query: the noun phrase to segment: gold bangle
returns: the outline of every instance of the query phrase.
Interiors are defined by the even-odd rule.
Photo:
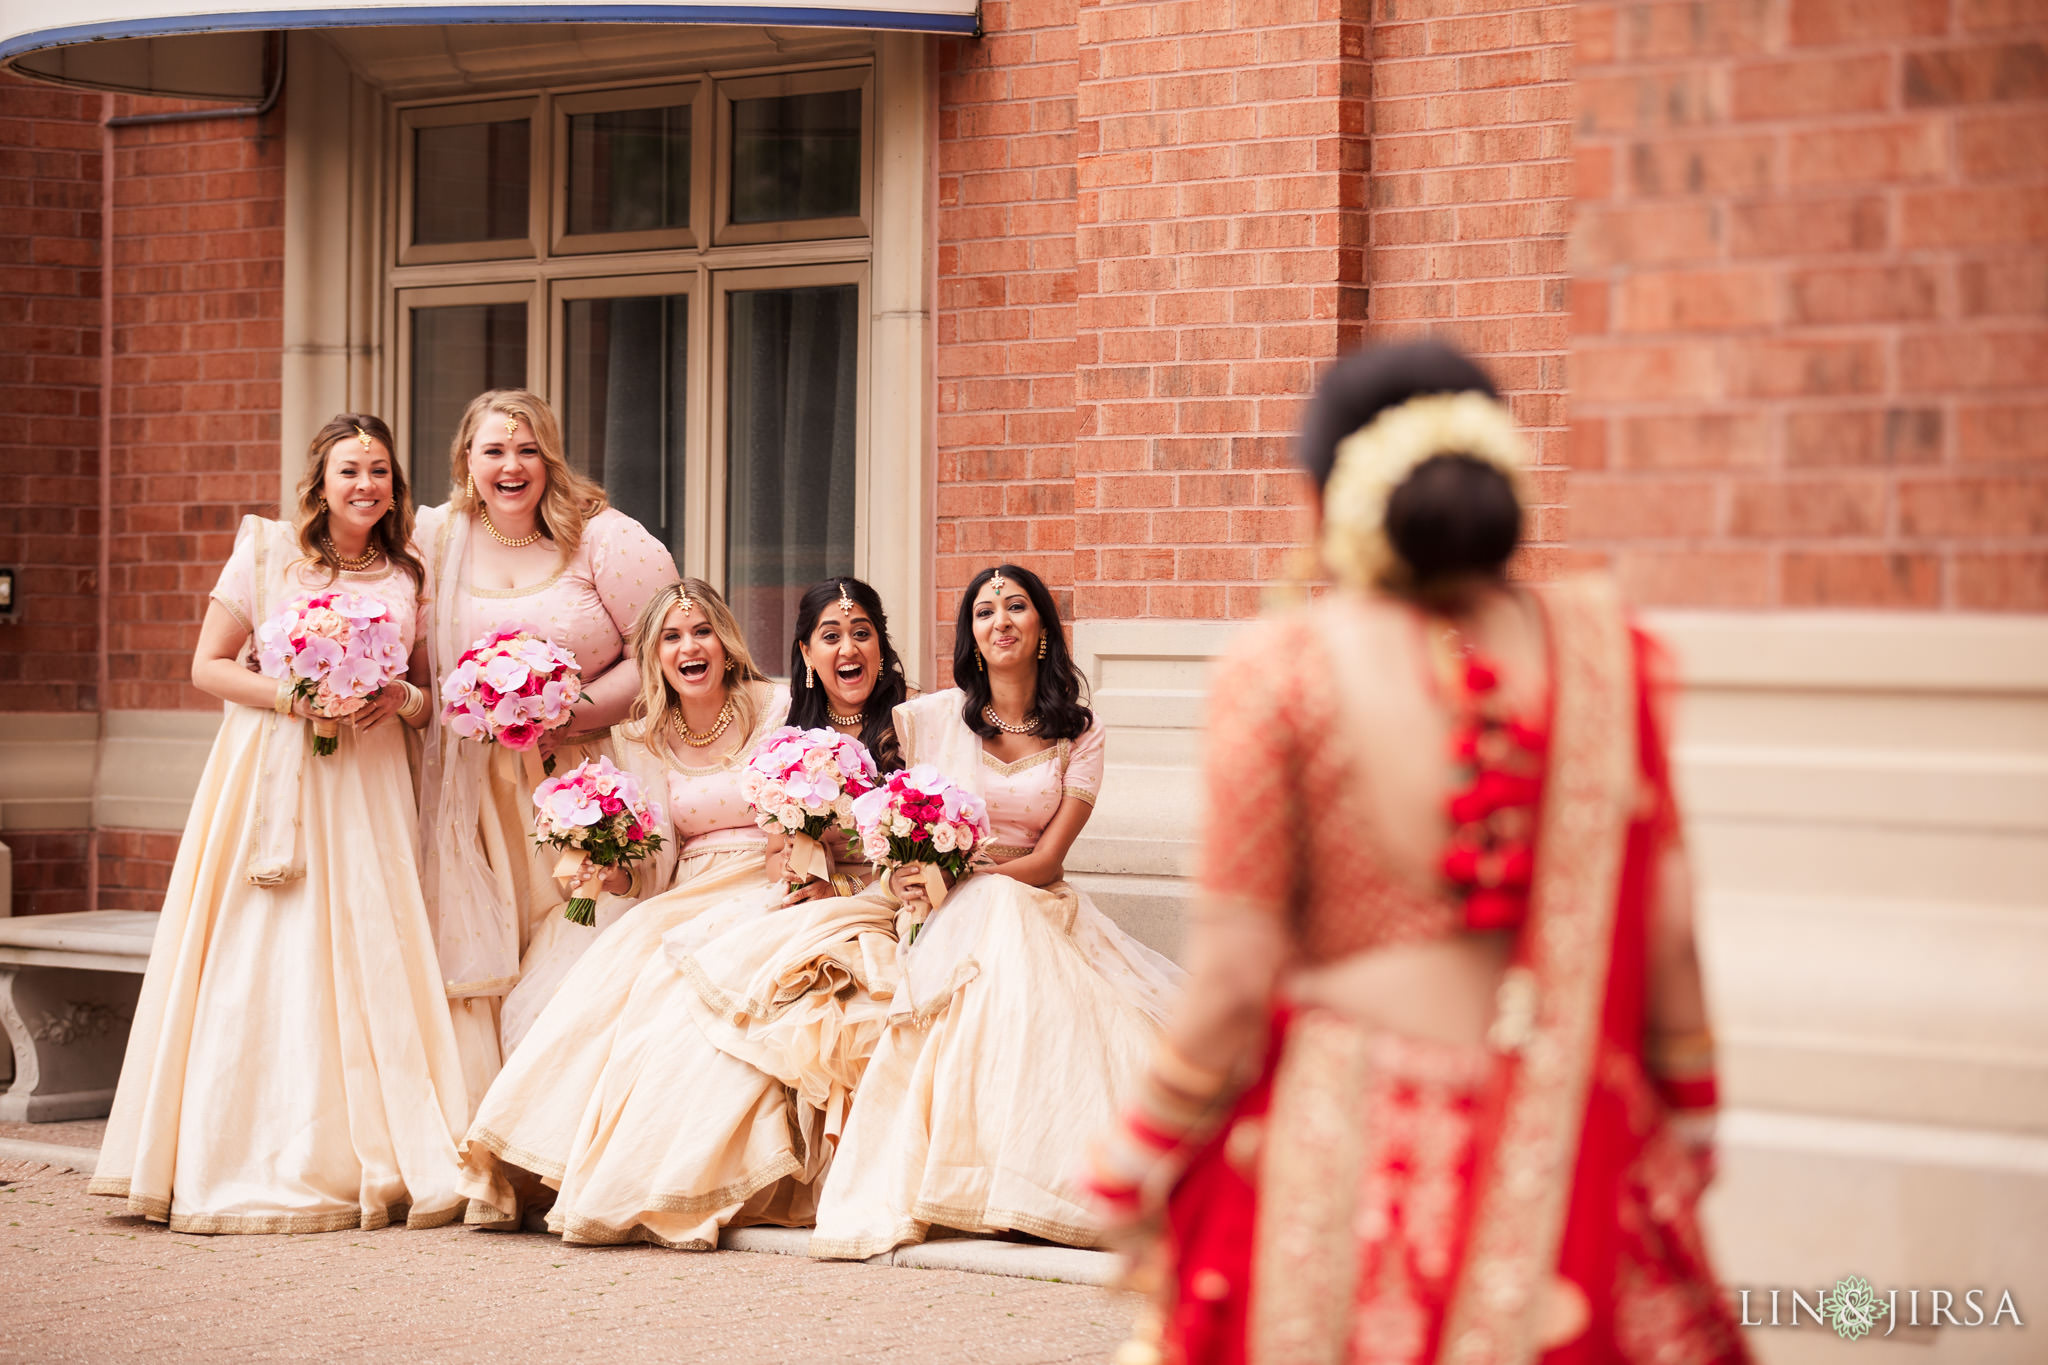
[[[1230,1080],[1231,1072],[1228,1068],[1216,1069],[1201,1067],[1185,1058],[1171,1042],[1162,1038],[1155,1049],[1152,1061],[1152,1075],[1155,1080],[1186,1096],[1206,1100],[1223,1090]]]
[[[398,684],[406,692],[406,699],[395,712],[402,720],[409,721],[417,717],[424,708],[425,696],[424,691],[406,680],[401,679]]]
[[[290,679],[279,681],[273,703],[273,711],[280,716],[290,716],[295,697],[294,687]]]

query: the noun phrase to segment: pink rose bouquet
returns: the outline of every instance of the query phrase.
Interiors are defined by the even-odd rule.
[[[755,810],[757,823],[766,830],[782,832],[789,840],[789,873],[791,890],[815,878],[830,881],[832,860],[818,838],[836,824],[854,834],[853,800],[874,788],[878,779],[876,765],[866,748],[856,739],[825,728],[803,730],[786,725],[765,736],[739,777],[741,794]]]
[[[442,722],[461,737],[523,751],[535,748],[544,732],[569,724],[575,704],[586,699],[575,655],[547,641],[531,626],[513,624],[489,632],[464,652],[442,683]],[[550,754],[542,770],[552,774],[555,760]]]
[[[537,809],[536,842],[563,850],[553,874],[570,885],[572,894],[564,910],[565,919],[583,925],[593,924],[596,884],[608,869],[635,862],[658,850],[663,840],[654,830],[656,821],[638,781],[601,757],[583,762],[562,775],[542,782],[532,794]]]
[[[339,720],[360,710],[381,689],[407,672],[407,648],[384,603],[374,597],[339,590],[303,597],[263,623],[256,632],[258,666],[264,675],[291,683],[293,695],[305,699],[317,718],[313,722],[315,754],[326,757],[338,749]]]
[[[853,801],[853,813],[867,858],[883,869],[902,864],[914,865],[923,879],[931,908],[936,909],[947,895],[947,876],[958,881],[990,838],[991,828],[984,799],[954,784],[928,763],[892,774],[886,782]],[[914,942],[917,926],[913,924],[909,938]]]

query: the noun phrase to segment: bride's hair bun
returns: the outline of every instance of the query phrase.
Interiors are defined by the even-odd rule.
[[[1400,582],[1381,584],[1424,590],[1436,582],[1477,574],[1499,574],[1519,541],[1524,517],[1514,484],[1496,461],[1446,447],[1415,464],[1386,494],[1382,524],[1387,544],[1401,562]],[[1424,395],[1475,394],[1497,402],[1499,394],[1483,369],[1456,349],[1438,342],[1417,342],[1371,348],[1343,358],[1326,373],[1308,408],[1298,448],[1298,460],[1321,488],[1327,489],[1343,443],[1390,410]]]

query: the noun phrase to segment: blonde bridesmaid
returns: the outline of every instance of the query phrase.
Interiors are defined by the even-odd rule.
[[[418,538],[439,591],[424,634],[432,678],[444,678],[467,648],[489,629],[523,623],[576,655],[588,700],[533,754],[463,740],[431,716],[422,764],[420,829],[425,895],[435,922],[441,965],[471,1097],[481,1096],[593,929],[570,924],[559,914],[567,895],[532,842],[532,797],[545,755],[553,754],[559,771],[604,751],[608,728],[623,717],[639,689],[639,673],[626,648],[626,635],[651,596],[678,577],[670,552],[630,516],[608,506],[603,490],[569,468],[554,412],[539,398],[522,390],[493,390],[470,402],[451,447],[452,493],[446,505],[421,509]]]
[[[664,934],[665,960],[643,968],[631,1005],[636,1030],[663,1040],[658,1061],[639,1070],[614,1127],[616,1153],[579,1181],[564,1181],[561,1224],[566,1235],[582,1241],[642,1240],[680,1249],[710,1249],[724,1226],[757,1223],[807,1225],[862,1070],[885,1026],[898,969],[894,905],[869,889],[876,874],[864,861],[838,856],[829,875],[790,890],[780,839],[770,838],[773,891],[743,893]],[[792,727],[835,730],[863,742],[886,772],[901,765],[892,712],[908,690],[877,593],[858,579],[838,578],[814,586],[800,601],[791,653]],[[637,1177],[636,1163],[655,1174]]]
[[[126,1200],[129,1210],[187,1233],[282,1233],[447,1223],[461,1212],[455,1145],[468,1111],[459,1056],[443,995],[413,850],[413,793],[404,729],[425,722],[422,660],[414,650],[412,681],[390,684],[341,728],[337,752],[313,757],[306,704],[246,665],[254,628],[301,596],[334,588],[380,600],[410,648],[427,579],[413,543],[411,503],[386,424],[367,414],[341,414],[314,436],[293,522],[246,517],[207,609],[193,663],[192,680],[226,708],[179,847],[91,1192]]]
[[[894,726],[907,765],[929,764],[986,800],[993,832],[992,865],[968,872],[904,950],[889,1023],[864,1071],[818,1207],[813,1255],[862,1259],[923,1238],[933,1224],[969,1232],[1017,1231],[1072,1245],[1095,1245],[1101,1230],[1078,1179],[1077,1157],[1088,1137],[1114,1114],[1117,1096],[1140,1073],[1181,976],[1179,969],[1123,932],[1063,877],[1065,858],[1093,810],[1104,770],[1104,730],[1086,705],[1051,596],[1037,576],[1012,564],[977,573],[960,601],[953,671],[960,685],[898,706]],[[896,896],[922,899],[922,888],[898,875],[889,878]]]
[[[669,1073],[675,1011],[688,989],[660,952],[661,936],[713,906],[738,898],[771,899],[782,894],[767,865],[768,841],[740,792],[739,773],[761,737],[786,721],[789,694],[759,674],[728,605],[708,584],[689,578],[652,596],[633,635],[641,687],[631,720],[616,731],[618,759],[659,802],[661,853],[631,870],[614,870],[596,910],[604,931],[577,960],[481,1102],[464,1145],[463,1189],[472,1198],[468,1221],[491,1227],[517,1226],[524,1212],[546,1200],[541,1184],[558,1189],[546,1226],[572,1242],[667,1241],[666,1229],[698,1222],[670,1182],[662,1153],[678,1131],[707,1118],[747,1079],[745,1066],[703,1088],[676,1086]],[[647,1230],[638,1231],[639,1212],[657,1207]],[[619,897],[648,897],[626,908]]]

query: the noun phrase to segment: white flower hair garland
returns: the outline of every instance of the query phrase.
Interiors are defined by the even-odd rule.
[[[1505,405],[1481,392],[1419,395],[1388,409],[1337,444],[1333,470],[1325,486],[1321,554],[1337,582],[1354,588],[1399,586],[1408,572],[1385,531],[1386,506],[1393,491],[1418,465],[1439,454],[1465,454],[1494,466],[1508,478],[1518,503],[1527,507],[1526,448]]]

